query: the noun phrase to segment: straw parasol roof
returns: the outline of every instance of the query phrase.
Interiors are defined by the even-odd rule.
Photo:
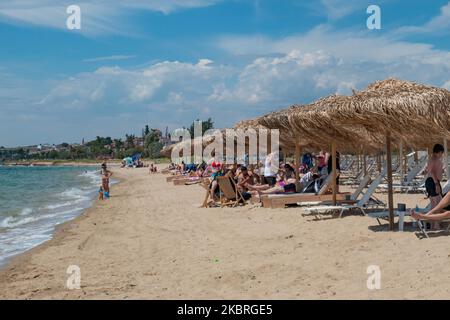
[[[294,151],[296,142],[302,146],[302,150],[327,149],[332,141],[336,142],[338,148],[341,152],[356,153],[374,153],[384,149],[386,133],[390,134],[394,140],[403,141],[405,147],[411,147],[417,149],[429,147],[433,142],[440,141],[450,136],[450,92],[446,89],[423,85],[414,82],[395,79],[387,79],[370,84],[364,91],[354,92],[352,96],[333,95],[320,99],[308,105],[295,105],[252,119],[238,122],[233,128],[238,129],[278,129],[280,133],[280,146],[286,151]],[[206,136],[202,142],[204,147],[214,139]],[[163,154],[170,155],[173,145],[163,150]]]
[[[201,144],[203,150],[207,146],[214,141],[215,137],[214,135],[207,135],[203,136],[197,137],[193,139],[184,140],[180,142],[164,147],[160,154],[166,157],[170,157],[174,149],[179,150],[179,156],[183,158],[183,152],[181,151],[187,148],[191,148],[191,154],[195,153],[194,152],[194,145]],[[225,129],[221,129],[222,137],[225,141],[227,134]]]
[[[367,89],[360,92],[355,92],[351,97],[341,97],[332,101],[323,101],[316,105],[316,120],[320,120],[320,113],[318,107],[326,108],[326,113],[339,126],[348,127],[361,126],[374,137],[390,133],[394,139],[404,141],[407,145],[418,148],[430,146],[430,141],[441,140],[450,135],[450,92],[445,89],[428,86],[408,81],[393,79],[388,79],[370,84]]]
[[[290,130],[285,127],[281,127],[278,125],[274,125],[269,121],[274,117],[280,117],[280,120],[283,114],[287,112],[287,109],[283,109],[252,119],[240,121],[233,127],[236,129],[243,129],[241,130],[255,129],[258,133],[260,129],[264,129],[268,130],[268,135],[270,134],[270,130],[275,129],[279,129],[279,140],[281,149],[285,151],[291,151],[295,149],[295,140]]]
[[[296,143],[300,145],[303,151],[316,151],[322,149],[328,149],[330,142],[330,137],[341,140],[340,150],[344,152],[355,153],[360,153],[362,146],[362,137],[350,129],[337,131],[324,122],[318,123],[308,117],[310,111],[315,110],[313,105],[293,105],[291,107],[273,112],[261,117],[257,118],[258,123],[269,128],[280,130],[280,144],[290,151],[294,151]],[[292,122],[290,115],[294,113],[302,114],[303,119],[296,131],[292,129],[297,125]],[[372,151],[376,150],[375,142],[370,144],[366,144],[365,148]]]
[[[300,145],[312,145],[318,147],[328,147],[331,141],[335,141],[341,151],[359,153],[363,150],[367,152],[375,152],[383,149],[385,136],[389,132],[393,138],[404,142],[406,146],[418,148],[428,147],[433,141],[442,141],[442,138],[450,136],[450,94],[448,90],[395,79],[389,79],[372,83],[364,91],[356,92],[351,96],[333,95],[320,99],[308,105],[295,106],[271,113],[258,119],[258,123],[268,127],[280,129],[280,138],[287,139],[291,136],[293,141],[300,140]]]
[[[194,145],[202,145],[202,150],[214,142],[216,138],[216,134],[209,134],[192,139],[184,140],[180,142],[173,144],[163,148],[161,154],[166,157],[171,157],[173,151],[178,149],[178,156],[183,158],[183,150],[191,148],[191,155],[194,155]],[[219,131],[222,136],[223,146],[223,155],[226,155],[227,141],[233,141],[234,154],[237,155],[237,150],[238,134],[232,129],[215,129]],[[249,143],[248,139],[245,139],[244,142],[247,149]],[[244,129],[242,124],[241,127],[235,129]],[[258,128],[262,128],[261,126]]]

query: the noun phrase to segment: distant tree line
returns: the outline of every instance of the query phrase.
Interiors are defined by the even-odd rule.
[[[97,136],[94,140],[81,144],[71,144],[65,143],[55,146],[48,146],[38,149],[37,146],[31,147],[8,148],[0,147],[0,162],[6,160],[66,160],[89,159],[122,159],[140,152],[144,158],[150,158],[155,159],[161,157],[160,153],[166,141],[168,143],[168,137],[162,137],[161,130],[150,128],[147,124],[142,130],[142,134],[140,138],[133,134],[126,134],[124,140]],[[202,123],[202,133],[215,127],[210,117],[208,120]],[[188,129],[193,137],[194,135],[194,121]]]

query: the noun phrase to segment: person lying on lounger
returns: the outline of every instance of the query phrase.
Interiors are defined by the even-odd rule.
[[[266,194],[292,193],[296,193],[296,180],[292,173],[293,172],[288,172],[283,178],[283,179],[278,181],[275,186],[271,187],[269,184],[260,185],[258,186],[254,186],[247,184],[247,188],[249,189],[252,196],[257,197]]]

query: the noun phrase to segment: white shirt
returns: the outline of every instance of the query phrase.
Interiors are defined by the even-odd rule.
[[[265,160],[264,175],[264,176],[269,177],[274,177],[277,175],[277,171],[279,171],[275,169],[277,168],[273,168],[272,163],[272,155],[268,155]]]

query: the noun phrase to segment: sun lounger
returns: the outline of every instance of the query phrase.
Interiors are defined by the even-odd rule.
[[[371,212],[367,213],[367,216],[371,217],[376,219],[379,225],[382,225],[380,219],[384,220],[389,221],[389,211],[381,211],[377,212]],[[409,211],[409,209],[404,212],[404,216],[410,216]],[[394,210],[394,216],[397,217],[399,216],[399,212],[396,210]]]
[[[352,166],[354,164],[355,160],[352,158],[349,162],[345,164],[341,164],[341,171],[345,171],[349,170]]]
[[[246,202],[242,194],[238,189],[236,184],[233,179],[229,177],[222,176],[217,178],[218,185],[220,189],[220,201],[222,207],[226,206],[230,206],[234,207],[240,204],[245,204]]]
[[[261,200],[263,207],[272,208],[283,208],[287,205],[294,204],[301,204],[305,202],[325,202],[333,200],[333,195],[328,192],[331,187],[332,174],[329,174],[325,180],[321,188],[317,194],[313,193],[286,193],[276,194],[262,195]],[[338,193],[336,196],[337,201],[343,201],[347,199],[351,194],[349,193]]]
[[[427,156],[423,156],[419,161],[417,164],[413,165],[406,178],[404,182],[405,185],[409,185],[413,184],[414,180],[414,178],[422,172],[425,168],[427,164]]]
[[[425,192],[424,181],[425,183],[425,177],[419,181],[413,181],[425,168],[427,164],[427,156],[423,156],[417,164],[413,165],[406,178],[402,184],[393,184],[393,190],[406,193],[413,192]],[[389,186],[386,184],[380,184],[379,188],[386,190]]]
[[[290,194],[272,194],[262,198],[263,207],[271,208],[272,209],[279,208],[283,208],[287,205],[292,204],[297,204],[307,202],[312,202],[319,203],[328,202],[333,200],[333,194],[318,195],[311,193],[292,193]],[[336,195],[337,201],[344,201],[351,193],[340,193]]]
[[[205,190],[206,191],[204,200],[201,207],[203,208],[207,208],[208,206],[208,201],[210,193],[210,188],[209,190],[210,184],[210,180],[208,179],[204,179],[200,184],[200,186],[204,188]]]
[[[191,184],[200,182],[203,178],[199,177],[185,177],[181,178],[172,180],[173,184],[177,186],[182,185]]]
[[[166,182],[170,182],[174,180],[175,179],[179,179],[185,177],[186,177],[186,176],[179,174],[177,175],[173,175],[166,177]]]
[[[359,210],[364,216],[366,213],[366,209],[370,207],[376,207],[381,206],[385,207],[385,204],[379,200],[373,195],[380,182],[384,178],[386,170],[383,170],[372,182],[364,193],[364,190],[367,186],[369,179],[369,175],[363,178],[360,185],[355,191],[350,198],[350,203],[344,204],[337,206],[323,205],[325,206],[316,206],[304,209],[308,214],[312,214],[316,216],[316,218],[321,218],[321,214],[329,212],[339,212],[339,217],[342,217],[343,213],[350,210],[355,209]],[[357,199],[360,195],[361,197],[358,201]],[[351,203],[352,200],[355,203]]]
[[[444,195],[450,191],[450,180],[448,180],[444,186],[442,188],[442,192]]]
[[[425,222],[427,221],[425,220],[418,220],[417,223],[418,227],[420,231],[426,238],[430,238],[429,235],[429,230],[427,230]],[[447,227],[445,228],[445,232],[449,232],[450,230],[450,219],[445,219],[438,222],[444,222],[448,223]]]
[[[361,180],[358,186],[354,192],[350,195],[350,199],[347,201],[347,205],[352,203],[357,201],[356,200],[363,192],[364,188],[366,188],[370,180],[370,174],[368,174],[362,179]],[[330,206],[324,202],[316,201],[313,201],[309,202],[302,202],[297,204],[302,206],[309,207],[318,207],[321,205],[328,205],[327,208]],[[341,203],[344,200],[340,200]]]
[[[420,231],[426,238],[429,238],[428,231],[426,227],[426,223],[424,223],[428,220],[417,220],[417,224]],[[448,223],[447,228],[444,230],[449,233],[450,229],[450,219],[444,219],[437,222],[441,222]],[[419,209],[418,212],[425,213],[429,212],[431,207],[431,203],[424,209]],[[449,180],[444,187],[442,192],[446,193],[450,190],[450,185]],[[430,221],[431,224],[434,221]]]

